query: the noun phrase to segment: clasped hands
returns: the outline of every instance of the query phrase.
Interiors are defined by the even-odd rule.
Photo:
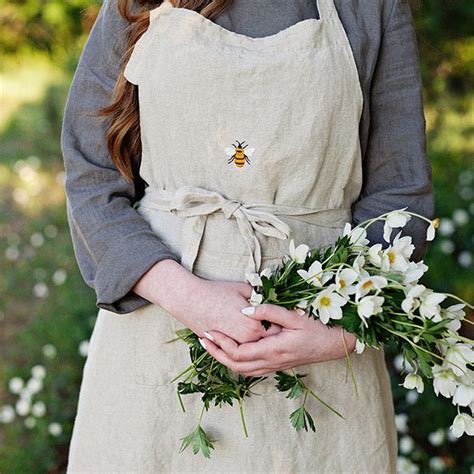
[[[252,342],[239,343],[222,332],[211,329],[203,332],[204,336],[200,341],[204,348],[217,360],[234,372],[247,376],[258,376],[303,365],[341,358],[355,350],[356,336],[346,332],[340,327],[329,327],[311,317],[303,309],[288,310],[280,306],[269,304],[260,304],[242,308],[241,312],[261,325],[263,330],[259,339]],[[267,332],[261,324],[262,319],[272,323],[270,328]]]

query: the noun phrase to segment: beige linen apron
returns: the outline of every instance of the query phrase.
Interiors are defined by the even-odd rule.
[[[137,43],[124,72],[128,80],[138,85],[143,152],[140,173],[149,186],[138,210],[161,239],[181,257],[183,266],[206,279],[245,281],[245,272],[276,266],[289,247],[289,238],[314,247],[333,243],[351,219],[351,205],[358,197],[363,183],[358,128],[363,99],[352,51],[332,0],[318,0],[319,19],[307,19],[270,36],[253,38],[226,30],[200,14],[165,2],[150,12],[150,26]],[[188,450],[178,455],[180,439],[194,428],[202,406],[199,396],[185,396],[186,414],[182,414],[171,379],[189,363],[187,347],[181,342],[165,344],[182,325],[158,305],[149,305],[123,316],[100,309],[89,347],[71,444],[68,472],[269,473],[395,473],[396,436],[392,398],[383,351],[368,349],[361,355],[351,354],[360,397],[356,399],[344,359],[298,367],[314,390],[347,417],[342,420],[315,402],[308,405],[316,421],[317,433],[295,432],[288,421],[289,414],[299,406],[302,400],[289,400],[275,389],[272,375],[255,389],[263,395],[246,399],[245,410],[250,438],[243,437],[238,407],[212,408],[204,417],[203,426],[217,442],[210,461]]]

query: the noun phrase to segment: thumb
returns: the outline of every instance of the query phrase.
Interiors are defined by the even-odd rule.
[[[281,306],[265,303],[254,306],[249,306],[242,309],[241,312],[245,315],[253,319],[260,320],[266,320],[270,322],[275,323],[283,327],[293,329],[301,328],[303,324],[302,316],[298,314],[295,310],[289,310]]]

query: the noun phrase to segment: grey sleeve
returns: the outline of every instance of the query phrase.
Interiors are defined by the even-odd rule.
[[[352,206],[354,224],[389,211],[404,207],[408,210],[432,219],[435,209],[431,167],[426,155],[426,126],[423,102],[419,52],[412,15],[408,0],[394,0],[392,8],[386,21],[371,85],[369,108],[370,112],[370,125],[366,152],[363,158],[364,181],[360,197]],[[416,248],[411,258],[417,262],[425,256],[428,246],[426,239],[427,222],[413,216],[403,229],[402,235],[410,235]],[[371,243],[383,242],[383,222],[377,222],[368,228],[368,237]],[[394,230],[392,237],[399,231]]]
[[[65,188],[67,200],[67,214],[76,257],[82,275],[87,284],[95,290],[97,297],[97,306],[122,315],[150,303],[130,290],[144,273],[161,259],[170,258],[179,261],[178,257],[156,236],[148,224],[132,206],[137,198],[135,183],[129,183],[121,176],[110,157],[105,136],[107,121],[84,114],[108,104],[119,72],[125,45],[124,29],[128,25],[118,13],[116,0],[104,0],[99,13],[81,54],[69,91],[64,112],[61,134],[61,146],[66,174]]]

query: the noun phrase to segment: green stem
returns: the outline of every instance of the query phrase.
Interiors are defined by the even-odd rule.
[[[243,402],[242,398],[239,398],[239,406],[240,416],[244,432],[245,437],[248,437],[248,433],[244,415],[243,406]]]
[[[351,359],[348,350],[347,345],[344,334],[344,329],[342,329],[341,333],[344,347],[346,360],[347,362],[347,366],[350,372],[352,381],[353,383],[356,396],[356,399],[359,399],[358,391],[358,387],[356,382]]]
[[[312,396],[323,405],[338,416],[342,418],[343,419],[345,419],[345,417],[340,413],[323,400],[310,389],[308,387],[307,389]]]

